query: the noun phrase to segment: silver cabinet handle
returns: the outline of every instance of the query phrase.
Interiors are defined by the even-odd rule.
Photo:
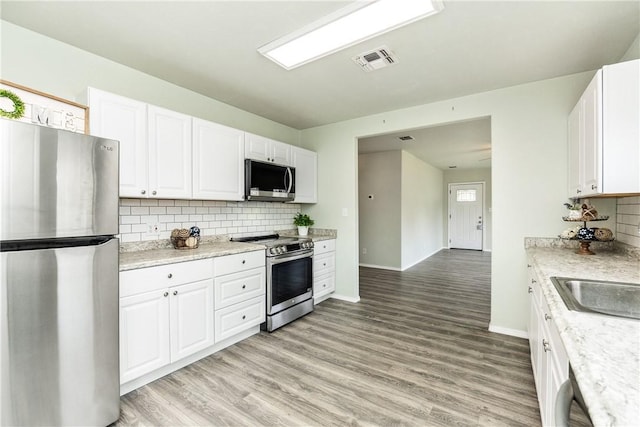
[[[155,189],[153,192],[152,190],[152,195],[156,195],[157,193],[157,192]]]
[[[548,319],[549,321],[552,317],[546,313],[544,315],[544,319],[548,321]]]
[[[143,195],[146,194],[146,190],[141,190],[141,194]]]
[[[242,264],[245,264],[246,262],[246,260],[242,260]]]
[[[246,319],[246,315],[243,315],[242,318],[242,320],[245,320]]]
[[[582,192],[581,190],[577,189],[576,192],[578,194]]]
[[[534,279],[531,279],[531,283],[534,284],[538,282]]]
[[[527,264],[527,268],[531,268],[531,265],[529,264]]]
[[[531,294],[533,293],[533,291],[532,287],[528,287],[528,293]]]
[[[176,289],[173,293],[174,296],[178,294],[178,292]]]
[[[246,285],[244,283],[242,286],[242,289],[246,289]]]
[[[543,339],[542,342],[544,351],[547,352],[551,351],[549,341],[545,339]]]
[[[163,296],[166,297],[170,294],[168,292],[164,292]]]
[[[592,191],[593,190],[597,189],[597,185],[592,184],[591,187]]]
[[[173,273],[170,273],[166,276],[170,279],[173,277],[172,274]]]

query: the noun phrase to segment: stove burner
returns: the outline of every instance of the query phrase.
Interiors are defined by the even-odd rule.
[[[312,239],[308,238],[285,237],[281,237],[277,234],[270,235],[256,236],[233,238],[230,240],[240,242],[252,242],[265,245],[266,247],[266,255],[270,257],[298,252],[313,249],[314,245]]]

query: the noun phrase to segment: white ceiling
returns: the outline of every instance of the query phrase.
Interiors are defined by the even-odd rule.
[[[420,129],[408,130],[401,132],[359,139],[358,150],[360,154],[385,151],[403,150],[408,152],[437,168],[447,170],[451,165],[459,169],[491,168],[491,122],[489,117],[479,119]],[[403,142],[399,140],[400,136],[411,135],[415,140]]]
[[[444,0],[445,9],[438,14],[346,49],[288,72],[257,53],[258,48],[352,2],[348,1],[67,1],[2,1],[0,11],[2,19],[62,41],[253,113],[297,129],[302,129],[368,115],[599,68],[603,65],[618,62],[640,31],[640,0],[612,1],[524,1]],[[461,168],[490,166],[487,149],[490,144],[489,119],[412,132],[418,141],[404,148],[442,169],[453,163]],[[369,73],[364,72],[350,60],[355,54],[387,45],[399,58],[397,65]],[[379,137],[367,141],[373,144],[363,149],[369,151],[375,146],[386,149],[392,144]]]

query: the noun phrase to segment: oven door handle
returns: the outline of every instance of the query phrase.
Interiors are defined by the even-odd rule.
[[[298,252],[294,254],[289,255],[285,254],[279,255],[272,257],[267,257],[269,265],[273,265],[277,264],[296,260],[309,257],[312,258],[313,254],[313,250],[307,250],[303,252]]]

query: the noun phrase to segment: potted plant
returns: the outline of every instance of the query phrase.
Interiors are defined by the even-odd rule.
[[[573,220],[578,220],[582,219],[583,213],[582,205],[579,203],[575,203],[571,204],[567,203],[564,203],[564,206],[568,208],[569,212],[568,219]]]
[[[298,234],[301,236],[308,236],[308,230],[310,226],[314,225],[314,221],[307,214],[303,214],[299,212],[294,216],[293,221],[294,219],[294,224],[298,229]]]

